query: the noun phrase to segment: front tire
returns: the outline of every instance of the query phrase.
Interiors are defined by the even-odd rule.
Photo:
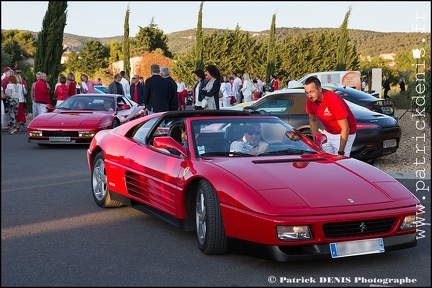
[[[104,207],[119,207],[124,205],[117,201],[111,199],[110,193],[108,188],[107,181],[105,166],[104,157],[102,152],[99,152],[94,159],[92,168],[91,177],[92,194],[95,201],[99,206]]]
[[[197,237],[199,249],[206,255],[222,254],[227,251],[227,240],[224,229],[220,207],[220,203],[215,191],[209,182],[205,180],[200,180],[197,187],[196,208],[196,219]]]

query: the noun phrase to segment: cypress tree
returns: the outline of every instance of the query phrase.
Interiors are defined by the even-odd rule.
[[[196,35],[195,44],[195,69],[204,69],[203,54],[203,49],[202,20],[202,16],[203,2],[205,1],[201,1],[198,15],[198,19]]]
[[[58,75],[63,69],[61,63],[61,57],[65,50],[63,47],[63,41],[64,29],[66,24],[67,14],[67,1],[49,1],[47,10],[42,23],[42,29],[38,34],[37,47],[35,61],[35,71],[41,71],[47,74],[48,78],[47,81],[51,88],[50,90],[51,98],[54,98],[54,88],[57,81]]]
[[[123,59],[124,65],[125,77],[126,79],[130,79],[130,73],[131,69],[130,64],[130,49],[129,28],[129,19],[130,11],[129,4],[126,11],[126,13],[124,25],[124,29],[123,50]]]
[[[266,78],[266,83],[269,83],[270,79],[270,75],[274,74],[275,69],[276,53],[276,27],[275,29],[276,14],[273,14],[270,32],[267,57]]]
[[[344,20],[338,31],[338,42],[336,60],[337,58],[336,65],[336,71],[345,71],[347,67],[348,60],[349,43],[350,39],[347,26],[348,26],[348,21],[351,11],[352,8],[350,7],[344,18]]]

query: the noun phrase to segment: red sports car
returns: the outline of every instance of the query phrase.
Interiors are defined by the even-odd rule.
[[[36,143],[40,145],[49,144],[88,144],[96,133],[101,130],[106,129],[113,128],[131,120],[145,115],[145,108],[130,100],[126,97],[121,95],[107,94],[77,94],[60,103],[53,111],[39,115],[32,120],[27,127],[29,143]]]
[[[372,166],[356,159],[325,153],[306,136],[275,116],[252,115],[247,112],[227,110],[208,111],[174,111],[153,114],[124,124],[116,128],[98,132],[93,139],[87,152],[88,165],[91,172],[91,186],[94,200],[100,207],[117,207],[126,205],[164,220],[186,231],[196,231],[198,247],[205,254],[221,254],[229,250],[278,261],[286,261],[317,258],[343,257],[384,252],[416,246],[417,215],[422,209],[419,200],[401,184],[387,174]]]

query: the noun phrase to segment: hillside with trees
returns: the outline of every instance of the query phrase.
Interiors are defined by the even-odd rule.
[[[369,56],[373,57],[384,54],[395,54],[402,51],[412,49],[413,43],[419,43],[424,37],[426,44],[431,42],[431,33],[407,32],[377,32],[364,30],[348,29],[349,36],[356,47],[358,54],[364,57]],[[190,29],[166,34],[168,41],[168,49],[175,55],[184,55],[193,47],[196,33],[196,29]],[[105,44],[115,41],[123,42],[123,36],[107,37],[90,37],[64,33],[63,41],[63,45],[69,47],[69,49],[79,52],[88,38],[93,39]],[[296,35],[307,32],[318,33],[335,33],[339,28],[289,28],[283,27],[281,28],[276,28],[276,41],[280,41],[289,34]],[[256,41],[268,40],[270,32],[269,30],[259,32],[247,31]],[[215,31],[219,33],[226,31],[222,29],[203,28],[203,33],[210,34]],[[37,38],[37,32],[30,31],[35,38]]]

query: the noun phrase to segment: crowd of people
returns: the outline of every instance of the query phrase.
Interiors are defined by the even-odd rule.
[[[259,99],[264,93],[279,90],[279,80],[275,75],[271,75],[269,84],[264,83],[259,75],[253,78],[246,72],[239,76],[234,72],[229,75],[223,75],[215,65],[209,65],[204,69],[198,69],[194,71],[194,84],[192,88],[192,109],[197,110],[218,110],[222,107],[227,107],[240,103]],[[307,99],[306,112],[309,116],[312,135],[314,138],[318,130],[318,120],[322,123],[325,128],[324,132],[327,137],[327,143],[323,144],[323,149],[330,153],[349,156],[356,134],[356,124],[354,116],[347,105],[335,93],[322,90],[320,80],[315,77],[309,77],[304,84]],[[172,78],[168,67],[152,64],[150,68],[151,75],[145,80],[137,74],[133,75],[130,83],[125,77],[125,71],[115,74],[113,80],[108,86],[108,93],[126,95],[138,104],[146,107],[149,114],[167,111],[186,110],[187,87],[180,76],[177,81]],[[26,124],[26,105],[27,84],[20,74],[19,70],[6,67],[2,77],[2,114],[1,119],[3,131],[9,131],[10,135],[20,131],[20,124]],[[36,81],[31,85],[30,93],[33,106],[32,117],[48,112],[46,106],[51,103],[50,92],[51,88],[47,82],[47,75],[43,72],[36,72]],[[54,95],[57,105],[78,92],[74,74],[70,71],[67,75],[59,74],[57,83],[54,88]],[[260,139],[258,127],[251,127],[251,131],[245,134],[243,139],[233,144],[232,150],[241,150],[257,148],[263,144],[253,140]],[[86,74],[81,74],[79,93],[95,93],[95,85],[102,85],[101,80],[90,80]],[[383,89],[385,98],[390,89],[387,77],[384,75]],[[402,77],[400,81],[401,93],[405,92],[405,84]],[[287,86],[292,81],[289,76]]]

